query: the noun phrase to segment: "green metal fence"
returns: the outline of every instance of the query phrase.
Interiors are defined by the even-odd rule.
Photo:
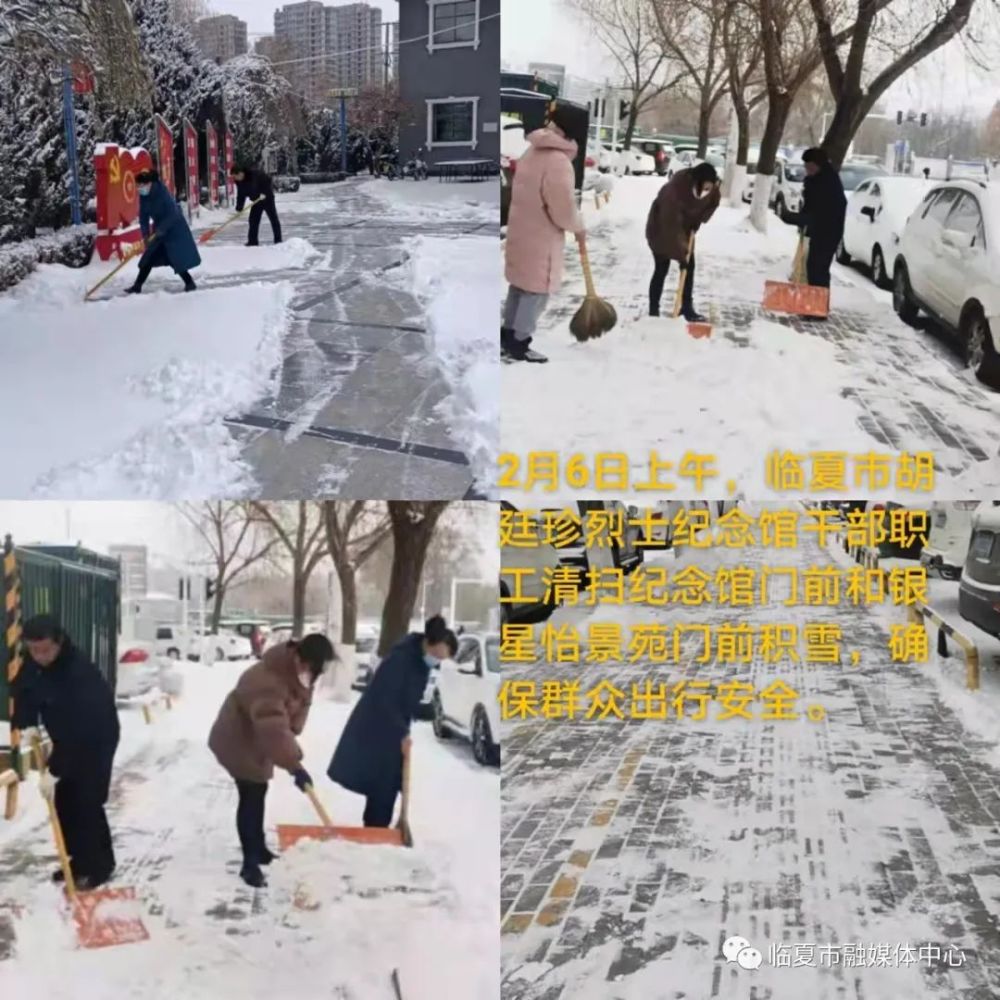
[[[14,547],[20,590],[21,621],[25,622],[36,614],[50,614],[57,618],[74,644],[97,665],[114,690],[116,683],[117,649],[120,609],[120,566],[117,560],[80,548],[45,546]],[[8,669],[11,649],[5,643],[0,648],[0,721],[10,721]],[[7,603],[9,580],[3,579],[4,605]]]

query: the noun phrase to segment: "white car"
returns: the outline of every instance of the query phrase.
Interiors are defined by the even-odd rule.
[[[805,165],[801,162],[794,162],[780,155],[776,161],[775,169],[768,200],[775,213],[780,217],[786,209],[791,212],[797,212],[801,209],[802,195],[802,186],[805,176]]]
[[[363,690],[370,681],[377,659],[377,654],[379,635],[379,629],[375,627],[366,627],[359,625],[356,632],[355,657],[356,664],[355,671],[355,678],[352,684],[355,690]]]
[[[920,560],[930,574],[936,574],[946,580],[958,580],[966,561],[977,510],[982,506],[997,506],[1000,501],[963,500],[959,501],[939,501],[931,504],[930,515],[930,528],[928,540],[921,552]]]
[[[244,660],[251,659],[253,655],[252,646],[249,640],[235,633],[221,629],[217,634],[205,634],[192,630],[185,630],[176,625],[159,625],[156,631],[155,648],[157,656],[165,656],[171,659],[183,659],[206,662],[219,662],[227,660]]]
[[[888,263],[894,260],[907,220],[927,191],[928,182],[917,178],[888,176],[864,180],[848,197],[844,234],[836,259],[844,265],[856,261],[871,269],[873,282],[880,288],[890,288],[892,284]]]
[[[437,682],[433,700],[433,726],[435,734],[441,740],[457,735],[470,741],[476,762],[485,766],[498,766],[500,762],[499,732],[500,724],[498,699],[501,679],[499,634],[462,634],[454,659],[444,660],[437,673]]]
[[[544,539],[543,529],[536,514],[534,523],[537,534],[537,543],[530,545],[504,545],[501,551],[501,572],[499,580],[499,591],[501,599],[521,594],[517,603],[502,601],[500,605],[501,621],[531,624],[543,621],[551,616],[557,606],[546,601],[546,586],[544,578],[547,570],[555,570],[561,564],[561,552]],[[508,501],[501,501],[502,509],[512,511],[517,510]],[[525,571],[513,574],[512,570]]]
[[[511,170],[515,169],[513,165],[530,147],[525,135],[524,126],[521,120],[505,115],[501,115],[501,162],[503,167]]]
[[[934,185],[910,217],[903,231],[893,266],[893,306],[902,320],[912,324],[921,310],[934,317],[962,341],[966,363],[984,380],[996,372],[1000,338],[1000,187],[960,179]]]
[[[126,700],[144,695],[156,687],[159,681],[160,670],[154,643],[140,640],[129,640],[120,642],[115,689],[115,698]]]
[[[599,158],[599,168],[604,172],[610,172],[618,176],[629,175],[653,175],[656,171],[656,164],[654,158],[634,148],[626,150],[620,145],[613,146],[607,144],[602,147]]]

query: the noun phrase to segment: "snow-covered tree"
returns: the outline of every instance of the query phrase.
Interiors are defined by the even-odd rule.
[[[88,17],[90,8],[86,0],[4,0],[0,5],[0,65],[10,66],[19,62],[26,52],[49,57],[58,56],[65,60],[85,50],[89,35]]]

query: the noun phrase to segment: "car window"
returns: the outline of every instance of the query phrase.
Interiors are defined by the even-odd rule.
[[[1000,585],[1000,547],[997,543],[997,535],[993,530],[979,529],[974,532],[966,565],[966,572],[971,579],[979,583],[989,585]]]
[[[805,177],[805,168],[804,164],[790,164],[786,166],[786,176],[789,181],[795,183],[801,183]]]
[[[870,183],[866,181],[857,187],[857,192],[859,195],[867,193],[869,189]]]
[[[499,673],[501,668],[500,665],[500,640],[496,638],[486,640],[486,650],[487,666],[489,671],[495,673]]]
[[[965,192],[957,201],[947,219],[945,227],[968,235],[979,234],[983,226],[982,214],[977,201],[974,196]]]
[[[473,639],[460,639],[458,650],[455,657],[455,662],[461,664],[470,662],[474,659],[477,652],[478,643]]]
[[[959,192],[957,189],[946,188],[940,191],[937,198],[932,202],[928,206],[924,213],[923,218],[940,223],[943,223],[956,199]]]
[[[774,176],[780,180],[783,178],[782,168],[782,164],[780,162],[775,165],[774,172]]]
[[[869,191],[872,197],[881,197],[881,189],[877,183],[872,182]]]
[[[161,640],[167,640],[172,639],[173,636],[171,627],[159,627],[156,631],[156,639]]]

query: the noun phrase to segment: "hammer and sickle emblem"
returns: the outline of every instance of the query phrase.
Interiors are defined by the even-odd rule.
[[[113,157],[109,164],[109,171],[112,183],[117,185],[121,180],[121,175],[120,162],[117,157]]]

